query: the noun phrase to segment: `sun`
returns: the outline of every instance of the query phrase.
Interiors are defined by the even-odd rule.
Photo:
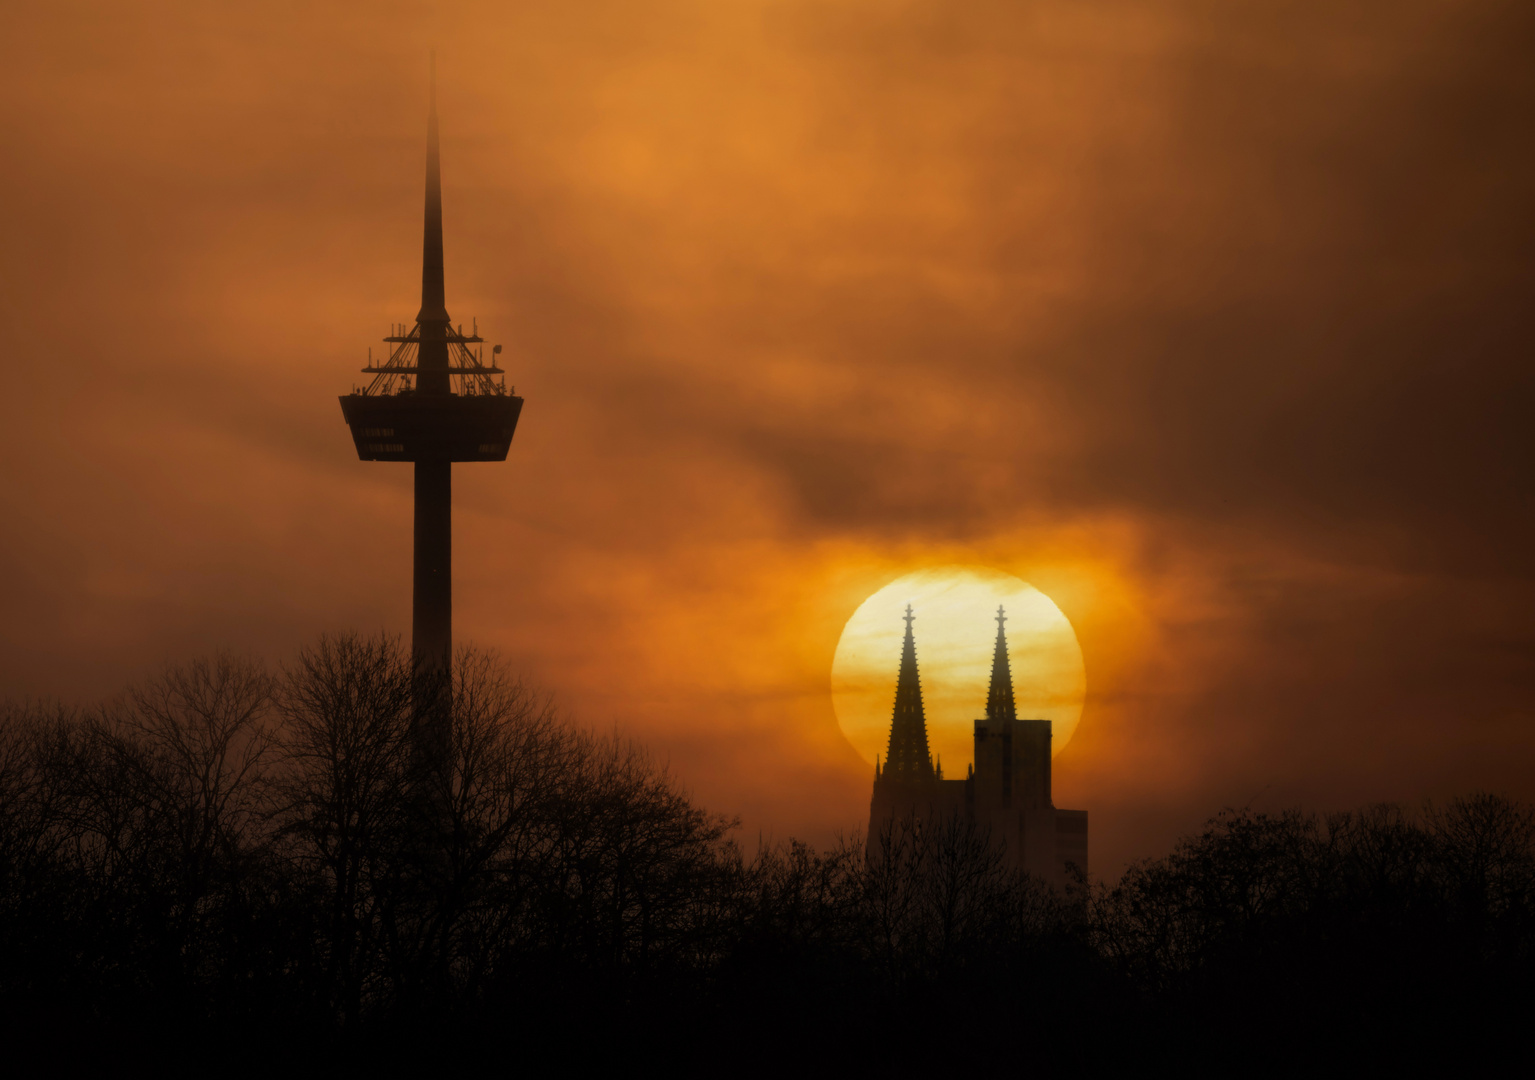
[[[1019,719],[1050,719],[1053,723],[1053,752],[1058,753],[1072,737],[1081,715],[1085,694],[1085,671],[1080,647],[1070,622],[1046,594],[1012,575],[980,566],[948,565],[906,574],[869,597],[848,620],[836,649],[831,676],[833,703],[842,731],[856,750],[870,763],[886,752],[907,604],[913,608],[915,641],[931,749],[950,777],[961,777],[972,760],[974,720],[985,715],[1000,604],[1005,609],[1007,642]]]

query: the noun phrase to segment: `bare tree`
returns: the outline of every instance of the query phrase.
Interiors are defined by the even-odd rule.
[[[395,898],[404,829],[408,821],[407,786],[411,776],[413,683],[411,663],[394,638],[351,635],[321,638],[316,646],[302,650],[295,664],[284,672],[277,698],[282,724],[280,739],[284,762],[277,815],[281,823],[285,854],[316,899],[321,916],[318,992],[345,1024],[355,1024],[384,973],[380,955],[388,906]]]

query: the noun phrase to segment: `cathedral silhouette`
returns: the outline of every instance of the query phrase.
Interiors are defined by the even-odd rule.
[[[1064,887],[1075,871],[1085,875],[1088,868],[1088,812],[1054,808],[1051,795],[1051,721],[1036,719],[1018,719],[1005,636],[1005,612],[999,605],[997,635],[985,718],[974,721],[974,761],[965,780],[946,780],[931,758],[912,627],[915,617],[909,604],[904,615],[906,624],[887,753],[883,766],[876,760],[869,833],[871,843],[897,819],[956,815],[989,830],[992,840],[1003,848],[1007,861],[1055,885]]]

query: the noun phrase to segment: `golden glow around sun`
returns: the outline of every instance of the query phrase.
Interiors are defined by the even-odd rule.
[[[834,708],[844,735],[869,763],[886,752],[904,629],[903,614],[907,603],[913,607],[915,643],[931,749],[951,778],[961,778],[972,760],[974,720],[984,716],[989,687],[999,604],[1006,608],[1006,630],[1018,718],[1053,721],[1053,752],[1058,753],[1072,737],[1081,714],[1085,695],[1085,673],[1081,650],[1069,620],[1047,596],[1016,577],[983,567],[954,565],[923,570],[903,576],[869,597],[848,620],[836,650],[831,679]]]

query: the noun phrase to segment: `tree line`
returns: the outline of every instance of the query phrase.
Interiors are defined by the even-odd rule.
[[[640,747],[573,726],[493,657],[466,649],[428,692],[396,641],[347,635],[321,640],[280,671],[226,655],[178,667],[93,709],[8,702],[0,719],[0,1012],[15,1038],[79,1027],[146,1052],[231,1040],[385,1053],[451,1046],[500,1050],[530,1038],[579,1060],[642,1053],[702,1064],[727,1055],[897,1066],[1221,1058],[1268,1046],[1270,1063],[1334,1042],[1364,1051],[1389,1034],[1398,1049],[1460,1031],[1484,1042],[1519,1025],[1535,997],[1535,813],[1509,800],[1482,794],[1414,813],[1390,805],[1341,814],[1225,812],[1165,857],[1136,864],[1115,885],[1079,880],[1063,893],[1008,867],[987,836],[960,820],[907,820],[820,852],[795,842],[746,851],[731,837],[733,821],[698,807]],[[443,701],[444,753],[423,758],[418,701]]]

